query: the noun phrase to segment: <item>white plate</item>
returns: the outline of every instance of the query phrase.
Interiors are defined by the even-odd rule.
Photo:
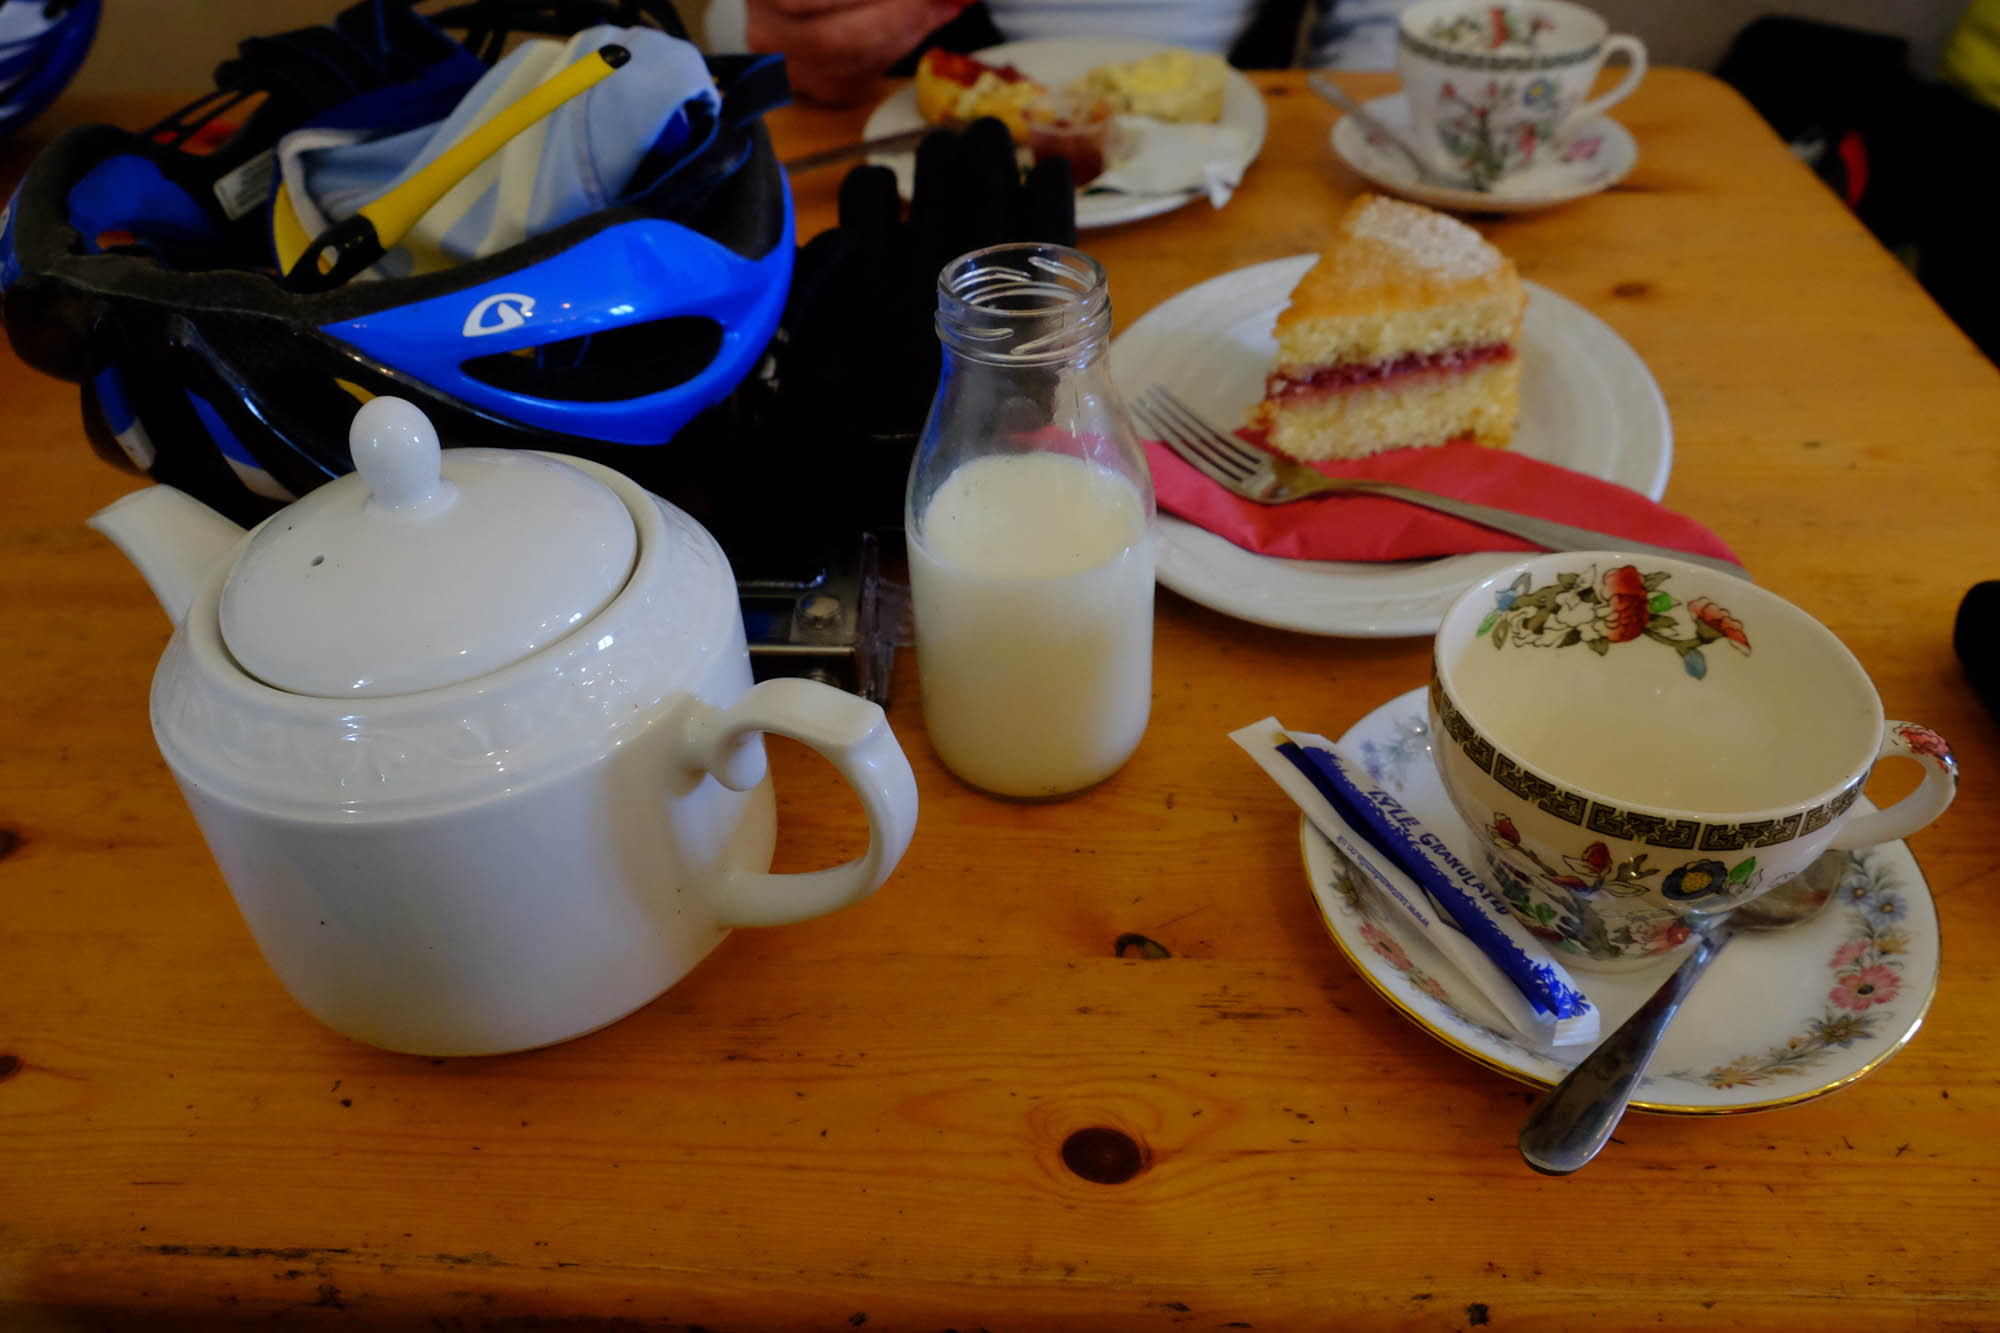
[[[1686,1114],[1715,1114],[1774,1108],[1812,1099],[1850,1083],[1886,1061],[1916,1034],[1936,991],[1939,956],[1938,920],[1925,878],[1907,847],[1898,841],[1855,855],[1834,901],[1816,919],[1780,932],[1738,934],[1685,1002],[1634,1096],[1635,1109]],[[1527,1042],[1393,909],[1353,886],[1338,851],[1302,819],[1301,841],[1311,886],[1333,939],[1364,979],[1401,1013],[1447,1046],[1490,1068],[1543,1087],[1557,1083],[1591,1047],[1558,1048]],[[1419,687],[1373,711],[1338,742],[1469,864],[1483,864],[1474,835],[1455,812],[1434,766],[1424,687]],[[1610,1033],[1654,991],[1675,961],[1614,975],[1571,967],[1571,976],[1600,1010],[1603,1034]]]
[[[1158,519],[1157,573],[1161,584],[1205,606],[1254,623],[1303,632],[1359,638],[1433,634],[1445,610],[1461,589],[1520,558],[1519,553],[1482,553],[1403,563],[1309,562],[1260,556],[1180,519],[1162,513]],[[1672,461],[1671,425],[1659,387],[1634,350],[1591,312],[1546,288],[1528,282],[1529,299],[1521,343],[1524,370],[1520,416],[1510,449],[1624,485],[1656,500],[1664,493]],[[1230,427],[1241,422],[1248,407],[1260,399],[1276,352],[1272,324],[1315,256],[1305,255],[1260,264],[1206,281],[1151,309],[1113,341],[1112,375],[1128,401],[1150,384],[1166,384],[1207,419]]]
[[[1367,131],[1356,118],[1344,115],[1333,125],[1332,150],[1355,172],[1379,188],[1437,208],[1480,213],[1522,213],[1553,207],[1599,192],[1622,179],[1637,162],[1637,143],[1628,130],[1608,116],[1588,116],[1554,149],[1545,164],[1504,178],[1490,192],[1444,187],[1423,182],[1401,150]],[[1406,99],[1398,92],[1366,103],[1364,108],[1385,127],[1413,142],[1411,118]]]
[[[979,60],[994,64],[1009,64],[1050,88],[1063,88],[1098,66],[1140,60],[1167,48],[1157,43],[1134,39],[1068,38],[1023,41],[996,46],[974,53]],[[1089,229],[1126,223],[1178,209],[1201,194],[1141,196],[1078,193],[1076,226]],[[1244,162],[1245,168],[1258,157],[1266,135],[1267,116],[1260,92],[1244,77],[1232,68],[1226,74],[1221,124],[1240,130],[1249,146]],[[922,127],[913,85],[904,87],[877,106],[864,127],[863,138],[876,138]],[[903,198],[909,197],[914,169],[915,153],[899,153],[871,159],[894,169]]]

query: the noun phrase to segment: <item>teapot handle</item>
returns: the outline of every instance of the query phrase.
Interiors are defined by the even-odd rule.
[[[765,772],[762,750],[750,743],[755,733],[770,732],[804,743],[827,759],[857,793],[870,826],[869,846],[861,857],[835,867],[807,872],[776,874],[737,867],[724,872],[712,890],[713,903],[724,926],[767,926],[801,921],[846,907],[871,895],[895,868],[914,834],[919,800],[913,772],[880,706],[824,684],[796,678],[776,678],[756,684],[725,710],[692,698],[679,717],[678,757],[687,767],[707,772],[732,790],[748,790],[762,780]]]

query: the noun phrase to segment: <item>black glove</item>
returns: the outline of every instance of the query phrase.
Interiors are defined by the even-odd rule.
[[[1022,174],[1005,125],[989,118],[961,132],[938,129],[917,150],[913,196],[905,219],[893,172],[877,165],[853,168],[841,186],[838,225],[810,239],[799,255],[787,308],[765,365],[738,393],[742,445],[731,453],[745,471],[744,492],[757,492],[754,512],[707,517],[734,556],[739,523],[755,525],[741,536],[769,543],[785,532],[797,543],[900,527],[906,471],[938,381],[941,356],[934,326],[938,274],[951,260],[974,249],[1015,240],[1075,244],[1075,195],[1068,162],[1051,158]]]
[[[920,429],[937,383],[941,356],[934,327],[938,275],[958,255],[1013,240],[1075,243],[1075,197],[1068,165],[1059,158],[1041,162],[1024,178],[1015,166],[1013,142],[1001,122],[987,118],[960,133],[942,129],[926,139],[917,152],[914,188],[907,223],[900,220],[893,174],[883,167],[857,167],[842,184],[839,226],[816,237],[802,251],[784,326],[788,343],[778,361],[781,394],[800,393],[798,401],[823,419],[827,407],[855,425],[864,440],[914,435]]]
[[[1974,585],[1963,598],[1954,624],[1954,648],[1968,680],[1990,711],[2000,718],[2000,580],[1990,580]]]

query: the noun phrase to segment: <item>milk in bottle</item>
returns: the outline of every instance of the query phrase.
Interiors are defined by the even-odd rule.
[[[1008,245],[972,253],[949,265],[940,279],[939,333],[946,352],[940,387],[912,469],[906,523],[924,716],[932,744],[944,764],[969,784],[1001,796],[1042,800],[1081,791],[1115,772],[1138,747],[1150,713],[1153,588],[1152,493],[1145,461],[1104,363],[1110,313],[1100,268],[1082,252],[1051,245]]]

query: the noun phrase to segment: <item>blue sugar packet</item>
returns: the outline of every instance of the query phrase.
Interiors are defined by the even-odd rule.
[[[1383,893],[1523,1034],[1561,1045],[1595,1040],[1600,1022],[1596,1009],[1483,881],[1436,834],[1323,737],[1287,731],[1274,719],[1267,719],[1232,736],[1298,804],[1362,877]]]
[[[1291,738],[1278,750],[1299,767],[1365,840],[1425,889],[1431,900],[1508,975],[1532,1003],[1559,1018],[1574,1017],[1590,1004],[1551,960],[1532,958],[1498,919],[1512,919],[1503,902],[1430,830],[1362,770],[1329,746],[1301,745]]]

